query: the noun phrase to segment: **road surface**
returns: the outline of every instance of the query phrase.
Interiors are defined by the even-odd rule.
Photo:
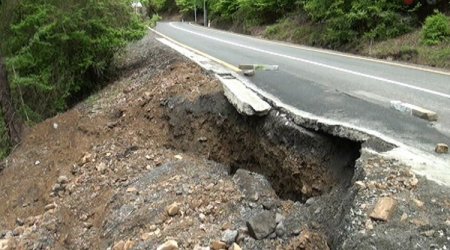
[[[212,56],[232,65],[245,64],[264,64],[279,65],[279,71],[258,72],[250,79],[257,87],[275,96],[285,103],[301,110],[326,118],[347,123],[381,133],[402,143],[431,153],[437,143],[450,144],[450,73],[442,71],[373,60],[334,52],[274,42],[198,26],[187,23],[158,23],[156,30],[165,35],[183,44]],[[439,116],[438,122],[430,122],[393,110],[389,105],[393,99],[419,106],[437,112]]]

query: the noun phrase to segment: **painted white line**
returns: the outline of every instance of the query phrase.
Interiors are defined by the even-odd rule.
[[[441,75],[450,76],[450,72],[441,70],[418,66],[403,63],[399,62],[394,62],[363,56],[351,54],[330,50],[319,48],[310,47],[305,45],[295,44],[290,43],[276,40],[271,40],[266,38],[256,37],[249,35],[242,34],[230,31],[221,30],[216,28],[210,27],[206,27],[190,23],[188,24],[195,28],[198,28],[210,31],[223,33],[228,35],[232,35],[254,40],[260,42],[264,42],[271,43],[276,45],[308,51],[337,56],[378,63],[394,66],[411,69],[432,73]]]
[[[450,99],[450,95],[445,93],[440,92],[424,88],[412,85],[397,81],[384,78],[351,70],[342,68],[308,60],[279,53],[261,49],[225,40],[207,35],[196,32],[176,26],[172,23],[168,24],[174,28],[189,33],[206,38],[230,45],[247,49],[262,53],[280,57],[313,65],[338,71],[379,81],[412,89],[426,93]]]
[[[246,78],[230,70],[229,74],[244,83],[246,87],[252,90],[265,100],[270,100],[270,103],[279,108],[283,109],[292,116],[296,124],[314,129],[319,129],[312,124],[334,126],[340,126],[354,132],[344,132],[347,134],[342,136],[342,132],[339,128],[328,132],[334,135],[346,137],[353,140],[364,140],[371,136],[377,137],[386,142],[397,146],[393,150],[383,153],[375,153],[386,157],[398,160],[410,166],[413,171],[430,179],[442,185],[450,186],[450,168],[448,168],[448,158],[439,157],[419,149],[408,146],[389,136],[384,133],[369,129],[347,122],[339,121],[314,115],[314,114],[299,110],[299,109],[284,103],[276,97],[259,88]],[[184,55],[203,67],[208,66],[203,63],[210,58],[202,58],[202,55],[193,55],[197,52],[178,46],[174,43],[163,39],[157,39],[160,41]],[[218,64],[217,67],[225,67],[221,64]],[[224,71],[219,69],[218,72]]]

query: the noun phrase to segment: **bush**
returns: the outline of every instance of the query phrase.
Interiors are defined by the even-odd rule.
[[[448,18],[444,14],[440,13],[437,13],[427,18],[426,19],[422,29],[422,35],[423,43],[430,46],[432,45],[436,45],[449,38],[450,36],[450,22]]]
[[[151,27],[155,27],[160,20],[162,20],[161,16],[160,16],[157,14],[153,14],[151,19],[149,21],[149,26]]]
[[[7,55],[7,65],[9,70],[11,89],[21,112],[28,120],[38,121],[65,109],[98,88],[101,82],[106,76],[114,54],[126,45],[128,41],[141,38],[145,33],[145,28],[134,14],[128,0],[21,0],[12,13],[8,15],[14,17],[9,20],[10,25],[4,25],[7,29],[2,40],[5,44],[3,53]]]
[[[4,121],[3,115],[0,112],[0,159],[4,159],[9,153],[10,149],[10,142],[8,134],[8,129],[7,131],[6,125]]]
[[[407,15],[407,10],[402,1],[380,0],[381,1],[365,0],[337,0],[333,1],[325,0],[303,0],[305,10],[313,21],[317,23],[322,23],[326,25],[326,31],[323,35],[324,39],[329,46],[334,47],[339,47],[345,44],[350,44],[358,41],[362,38],[374,40],[383,40],[389,38],[395,37],[410,31],[415,20]]]

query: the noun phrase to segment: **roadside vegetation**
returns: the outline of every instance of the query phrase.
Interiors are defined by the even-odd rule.
[[[399,60],[450,69],[449,22],[449,0],[443,0],[430,1],[424,0],[383,0],[379,1],[363,0],[338,0],[334,1],[326,0],[206,0],[210,20],[214,27],[265,37],[269,39],[286,41],[301,44],[361,54],[381,58]],[[150,12],[158,13],[165,16],[170,8],[170,16],[178,11],[185,20],[192,20],[194,15],[194,8],[196,7],[198,15],[203,16],[203,0],[148,0]],[[200,23],[204,19],[198,18]]]
[[[101,87],[111,74],[112,59],[128,42],[139,39],[144,36],[146,29],[131,7],[131,0],[69,0],[65,1],[53,0],[1,0],[0,5],[0,31],[2,38],[0,49],[0,57],[6,66],[4,71],[5,75],[0,86],[1,100],[3,114],[13,111],[14,121],[9,120],[10,116],[4,115],[0,118],[0,157],[4,157],[8,153],[11,139],[10,126],[17,121],[21,121],[25,125],[33,124],[65,110]],[[9,91],[9,98],[3,95]]]
[[[412,63],[448,69],[450,69],[450,34],[449,30],[450,24],[450,17],[438,13],[427,18],[422,28],[393,39],[382,41],[372,45],[367,43],[363,48],[360,53],[364,55],[385,59],[404,61]]]

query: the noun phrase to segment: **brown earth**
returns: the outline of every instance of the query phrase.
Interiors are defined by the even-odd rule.
[[[125,193],[144,193],[130,188],[134,180],[149,170],[182,160],[194,165],[204,166],[204,160],[194,156],[184,155],[177,145],[177,133],[171,123],[165,102],[171,97],[180,96],[186,101],[194,102],[203,96],[217,96],[222,91],[217,81],[204,74],[201,69],[152,41],[144,42],[153,49],[144,58],[138,55],[142,47],[134,48],[119,63],[122,74],[121,78],[81,104],[70,110],[35,126],[28,131],[23,141],[6,160],[6,167],[0,174],[0,201],[0,226],[4,231],[3,236],[14,236],[9,243],[11,248],[30,249],[49,247],[53,249],[103,248],[119,241],[124,235],[135,241],[141,238],[151,238],[155,223],[150,226],[149,232],[145,233],[146,226],[140,225],[137,233],[134,225],[118,235],[98,232],[113,220],[108,217],[114,207],[109,206],[116,201],[117,193],[126,188]],[[228,203],[241,201],[242,197],[228,175],[229,169],[224,167],[227,179],[223,182],[212,180],[214,185],[221,186],[218,195],[207,195],[212,187],[197,191],[196,198],[191,200],[192,206],[206,206],[215,198]],[[215,157],[227,163],[232,150],[218,145],[217,136],[227,131],[204,131],[201,123],[209,118],[204,113],[202,117],[196,117],[195,124],[179,123],[176,129],[201,131],[204,136],[215,143],[203,144],[202,151],[213,151]],[[158,184],[166,187],[175,180],[180,181],[184,176],[174,175]],[[191,226],[191,222],[179,224],[174,230],[173,237]],[[182,242],[186,248],[198,242]],[[60,176],[66,176],[68,181],[58,182]],[[287,154],[281,149],[275,149],[280,154]],[[220,235],[221,230],[216,228],[215,235]],[[172,220],[164,215],[162,220]],[[220,94],[222,103],[226,99]],[[223,225],[216,221],[216,227]],[[277,196],[272,192],[269,196]]]
[[[238,232],[234,241],[244,249],[394,249],[445,248],[450,246],[450,210],[449,190],[417,176],[399,163],[362,149],[360,153],[361,142],[355,142],[304,129],[293,124],[286,115],[273,111],[265,118],[248,118],[240,116],[223,96],[219,83],[196,66],[157,42],[150,36],[131,46],[117,61],[119,78],[103,90],[67,112],[39,124],[28,131],[23,142],[4,162],[5,168],[0,175],[0,249],[152,249],[169,240],[176,240],[180,249],[199,249],[216,244],[230,232]],[[262,221],[263,226],[271,227],[271,235],[256,240],[249,230],[248,220],[268,211],[278,222]],[[396,206],[387,221],[375,220],[369,217],[379,198],[388,196],[396,200]]]

